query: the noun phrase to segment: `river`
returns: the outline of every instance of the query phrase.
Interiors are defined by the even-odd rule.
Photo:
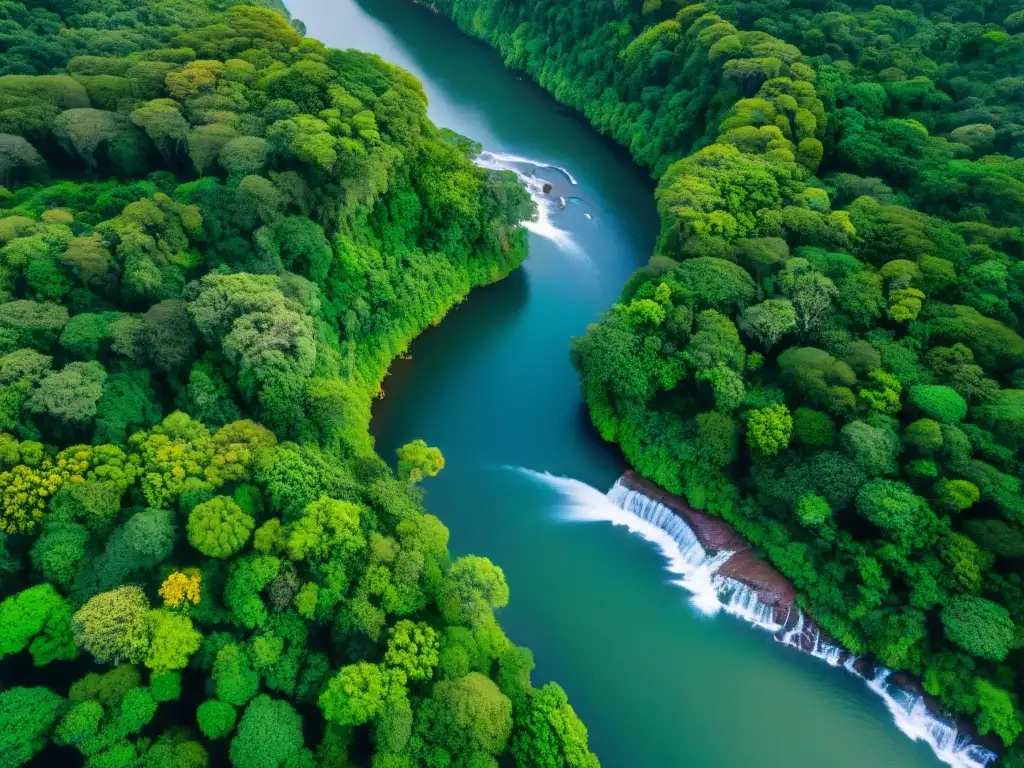
[[[652,182],[626,155],[522,75],[505,70],[498,54],[460,34],[451,23],[406,0],[287,0],[292,13],[307,24],[308,33],[331,46],[372,51],[414,73],[425,84],[432,120],[477,140],[493,154],[488,162],[515,168],[533,185],[553,184],[545,222],[534,227],[527,264],[503,282],[478,291],[412,345],[410,359],[396,361],[374,412],[373,428],[381,455],[416,437],[442,449],[448,467],[427,484],[427,506],[450,527],[452,554],[473,553],[489,557],[504,569],[513,597],[500,618],[510,638],[533,649],[537,663],[534,684],[558,679],[590,730],[590,744],[606,768],[822,768],[905,768],[941,765],[926,745],[901,735],[882,701],[855,677],[776,643],[770,636],[723,614],[703,616],[666,572],[663,555],[645,539],[603,522],[582,522],[565,505],[570,495],[585,502],[610,488],[625,466],[617,451],[601,443],[587,421],[567,352],[568,341],[614,301],[625,278],[650,255],[657,229]],[[522,469],[572,478],[575,482],[555,484]],[[512,162],[516,156],[557,167]]]

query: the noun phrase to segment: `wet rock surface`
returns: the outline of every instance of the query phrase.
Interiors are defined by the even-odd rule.
[[[622,477],[623,483],[666,506],[685,520],[706,550],[713,553],[727,551],[734,553],[719,569],[718,574],[733,579],[749,586],[757,592],[761,601],[776,608],[776,621],[784,622],[796,599],[796,589],[781,573],[755,553],[748,542],[726,522],[687,505],[683,499],[668,492],[631,470],[627,470]]]
[[[776,634],[777,639],[811,654],[820,644],[839,645],[807,616],[802,616],[796,604],[797,590],[784,575],[756,553],[751,546],[729,523],[689,506],[684,499],[669,492],[630,469],[619,478],[622,484],[660,503],[682,518],[692,530],[703,547],[710,553],[727,551],[735,553],[716,571],[718,575],[741,582],[755,591],[761,601],[774,608],[776,621],[783,626]],[[930,713],[939,719],[947,717],[939,700],[925,692],[919,680],[907,672],[895,671],[888,678],[888,683],[914,696],[919,696]],[[851,658],[849,651],[841,650],[837,662],[849,665],[851,671],[869,681],[878,671],[874,658],[868,655]],[[971,719],[961,718],[954,721],[958,731],[972,741],[998,753],[1002,745],[996,737],[980,735]]]

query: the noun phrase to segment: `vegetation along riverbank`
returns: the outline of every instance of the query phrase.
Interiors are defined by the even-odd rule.
[[[584,729],[557,683],[531,687],[532,655],[509,641],[492,614],[510,598],[502,570],[483,557],[449,558],[445,525],[423,511],[418,481],[443,469],[442,454],[418,440],[399,449],[397,475],[375,452],[368,430],[370,403],[391,360],[472,290],[508,275],[527,255],[523,222],[535,208],[513,173],[478,169],[472,142],[431,124],[420,82],[377,56],[325,48],[278,4],[216,0],[45,0],[0,3],[0,472],[0,756],[2,764],[175,767],[234,764],[237,768],[361,764],[384,768],[423,766],[596,766]]]
[[[592,421],[643,476],[734,526],[797,587],[801,607],[846,649],[915,675],[951,715],[972,717],[981,734],[995,734],[1006,748],[1005,764],[1022,764],[1021,729],[1024,521],[1019,439],[1024,423],[1024,341],[1019,334],[1024,297],[1021,220],[1024,197],[1024,78],[1024,15],[1014,4],[923,2],[907,10],[866,3],[761,2],[690,5],[659,1],[435,0],[434,7],[501,51],[508,66],[522,70],[621,144],[657,178],[661,234],[651,262],[628,281],[617,304],[572,345]]]

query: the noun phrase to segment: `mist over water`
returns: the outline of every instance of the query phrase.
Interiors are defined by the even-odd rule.
[[[574,186],[578,184],[574,176],[564,167],[543,163],[516,155],[504,153],[496,153],[484,152],[496,161],[513,165],[519,165],[532,166],[547,169],[552,169],[558,172],[562,175]]]

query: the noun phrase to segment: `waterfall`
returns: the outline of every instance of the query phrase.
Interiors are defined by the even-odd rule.
[[[521,222],[529,231],[552,242],[561,250],[569,254],[583,256],[570,233],[556,226],[552,221],[553,217],[565,204],[544,191],[545,181],[536,175],[536,169],[549,169],[554,170],[565,176],[571,184],[575,185],[576,181],[568,171],[559,167],[517,156],[487,151],[482,151],[474,161],[477,166],[491,170],[506,170],[513,171],[530,195],[537,208],[537,213],[534,219]]]
[[[776,639],[782,644],[810,654],[832,666],[838,666],[842,663],[843,651],[841,647],[822,641],[820,628],[806,622],[804,614],[798,610],[795,622],[790,626],[789,613],[782,626],[789,628],[779,634]]]
[[[732,554],[728,552],[708,555],[684,519],[664,505],[626,486],[619,480],[608,494],[608,499],[626,512],[668,533],[679,545],[695,568],[705,568],[709,573],[716,599],[726,612],[742,619],[754,626],[774,633],[779,642],[806,652],[832,666],[839,666],[844,653],[840,647],[822,640],[820,629],[806,620],[799,610],[791,624],[791,613],[780,623],[776,618],[775,609],[761,601],[754,589],[735,580],[713,575]],[[867,685],[885,701],[899,728],[912,739],[926,741],[940,760],[956,768],[984,768],[996,760],[998,755],[983,747],[972,743],[968,737],[959,733],[956,726],[931,714],[921,696],[886,682],[893,671],[880,667]],[[849,657],[845,667],[855,674],[854,657]]]
[[[725,612],[742,619],[756,627],[775,633],[783,629],[784,625],[776,621],[774,607],[766,604],[760,600],[755,590],[747,585],[731,579],[717,578],[716,585],[720,595],[729,594],[728,600],[724,605]]]
[[[667,560],[667,571],[677,577],[672,581],[692,594],[691,602],[699,611],[711,616],[723,608],[715,578],[716,572],[732,554],[724,551],[710,557],[687,524],[664,506],[619,484],[607,495],[579,481],[521,468],[522,472],[554,488],[568,499],[567,514],[569,519],[580,521],[601,521],[624,527],[655,545]]]
[[[707,553],[686,521],[666,506],[627,486],[619,479],[607,495],[607,499],[619,510],[670,537],[685,564],[684,578],[675,582],[693,593],[692,602],[705,613],[712,614],[720,610],[740,618],[757,627],[777,633],[784,626],[777,622],[774,608],[762,602],[752,588],[733,579],[721,576],[716,573],[734,553],[725,550],[712,554]],[[624,522],[611,521],[630,526],[628,516]],[[681,571],[670,566],[669,570],[677,573]],[[652,540],[652,534],[644,537]]]
[[[554,170],[562,174],[573,186],[577,185],[577,181],[568,170],[563,167],[544,163],[517,155],[493,152],[485,152],[484,154],[489,155],[494,161],[509,164],[532,165],[541,168]]]
[[[802,642],[803,642],[805,619],[802,612],[798,612],[797,620],[790,629],[786,630],[779,640],[784,645],[801,649],[803,648]],[[788,624],[789,614],[787,614],[787,622]]]
[[[702,612],[709,615],[722,611],[742,619],[754,626],[772,632],[780,643],[798,649],[824,661],[831,666],[842,666],[850,673],[865,680],[869,688],[882,698],[899,729],[913,740],[926,742],[940,760],[955,768],[985,768],[995,762],[997,755],[959,732],[956,725],[931,714],[921,696],[889,682],[892,670],[882,667],[876,669],[872,678],[864,678],[856,669],[857,658],[844,653],[842,648],[822,640],[821,631],[798,610],[794,620],[791,610],[781,623],[777,619],[774,607],[762,602],[753,588],[736,580],[718,575],[719,570],[733,553],[726,551],[711,554],[707,552],[685,520],[666,506],[627,486],[619,479],[606,495],[576,480],[520,469],[524,473],[554,488],[568,499],[569,520],[604,521],[624,527],[656,545],[668,561],[667,570],[678,577],[674,582],[692,593],[691,602]]]
[[[914,741],[922,741],[928,744],[939,759],[955,768],[985,768],[995,762],[998,756],[989,749],[973,743],[968,736],[959,733],[956,724],[942,719],[931,713],[920,695],[888,682],[893,671],[884,667],[877,667],[872,678],[864,678],[855,668],[855,658],[850,656],[845,665],[846,669],[855,675],[864,679],[870,689],[882,699],[891,713],[898,728]]]
[[[822,642],[820,629],[816,627],[815,630],[813,644],[809,652],[811,655],[824,661],[831,666],[839,666],[843,655],[843,651],[841,647],[833,644]]]

